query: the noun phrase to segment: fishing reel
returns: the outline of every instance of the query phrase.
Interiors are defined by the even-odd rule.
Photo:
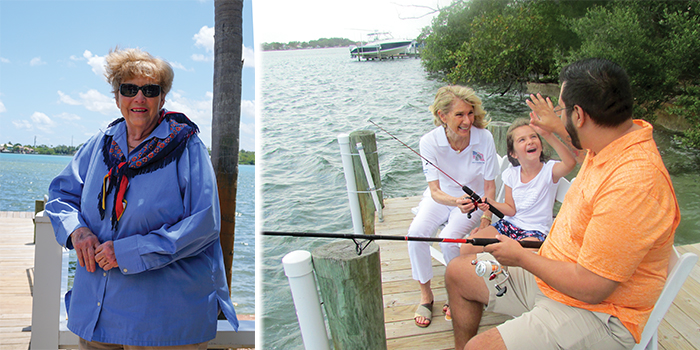
[[[501,287],[510,277],[506,269],[505,270],[498,261],[494,260],[482,260],[480,261],[474,260],[470,263],[475,266],[475,271],[478,276],[483,277],[489,275],[488,280],[493,280],[500,275],[504,276],[503,280],[495,285],[497,292],[497,297],[503,296],[507,291],[507,286]]]

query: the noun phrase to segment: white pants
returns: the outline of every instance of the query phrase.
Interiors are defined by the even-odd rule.
[[[432,199],[428,192],[422,199],[419,205],[417,214],[408,229],[408,236],[419,237],[429,237],[436,231],[439,226],[447,221],[446,225],[440,232],[439,238],[464,238],[471,230],[479,225],[482,211],[477,209],[469,219],[467,214],[462,213],[458,207],[439,204]],[[430,250],[430,242],[408,241],[408,248],[412,269],[412,277],[423,285],[433,278]],[[459,243],[439,243],[446,263],[459,255]]]

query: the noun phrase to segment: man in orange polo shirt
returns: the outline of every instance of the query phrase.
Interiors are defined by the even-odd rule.
[[[531,253],[509,238],[499,235],[500,243],[488,246],[484,249],[509,269],[510,278],[505,282],[499,277],[491,281],[476,275],[467,256],[454,259],[447,268],[446,281],[453,320],[456,349],[631,349],[640,338],[644,326],[664,284],[676,228],[680,220],[680,214],[672,184],[653,139],[651,124],[632,118],[632,98],[628,75],[619,65],[603,59],[589,59],[576,62],[564,68],[560,75],[561,88],[558,110],[563,110],[561,119],[557,117],[552,102],[537,95],[526,101],[532,110],[531,123],[558,135],[571,146],[588,152],[579,172],[569,191],[547,239],[537,254]],[[518,316],[493,329],[476,335],[484,306],[486,310]],[[508,288],[504,295],[496,296],[496,283]]]

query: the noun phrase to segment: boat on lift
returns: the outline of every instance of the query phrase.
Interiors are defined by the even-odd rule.
[[[350,47],[351,58],[366,59],[381,59],[394,57],[404,55],[414,42],[413,40],[403,39],[394,39],[389,32],[374,32],[367,35],[373,39],[365,45]]]

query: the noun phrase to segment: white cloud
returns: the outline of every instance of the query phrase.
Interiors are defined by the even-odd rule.
[[[0,57],[0,62],[3,63],[10,63],[10,60],[3,57]]]
[[[35,126],[40,130],[47,133],[53,133],[55,129],[56,123],[52,120],[45,114],[40,112],[34,112],[30,118]]]
[[[250,118],[254,120],[255,118],[255,103],[254,101],[246,100],[242,100],[241,105],[241,117],[246,117]]]
[[[35,112],[30,116],[30,120],[16,120],[12,122],[17,129],[23,129],[32,130],[37,129],[46,133],[53,133],[56,128],[56,123],[52,120],[46,114],[39,112]]]
[[[194,68],[188,69],[183,65],[177,62],[169,62],[172,67],[176,69],[180,69],[186,71],[194,71]]]
[[[40,57],[35,57],[30,61],[30,65],[33,66],[43,65],[47,63],[43,61],[42,60]]]
[[[75,100],[69,96],[65,94],[61,91],[60,90],[58,91],[59,97],[61,102],[71,105],[80,105],[81,103]]]
[[[194,54],[190,57],[193,61],[204,62],[213,62],[213,56],[214,55],[206,56],[202,54]]]
[[[25,129],[32,130],[33,128],[33,124],[27,120],[23,120],[15,121],[17,120],[13,121],[12,120],[13,125],[18,129]]]
[[[60,91],[58,91],[60,102],[72,105],[81,105],[90,111],[97,112],[106,115],[113,115],[118,112],[114,98],[110,96],[105,95],[94,89],[91,89],[86,92],[78,94],[80,99],[76,99]]]
[[[94,89],[90,89],[87,93],[78,93],[83,102],[82,103],[88,110],[101,113],[107,115],[114,114],[114,112],[118,111],[114,97],[107,96],[101,93]]]
[[[0,113],[4,112],[8,111],[7,110],[2,101],[0,101]]]
[[[181,91],[172,91],[166,98],[166,103],[164,107],[169,110],[183,113],[189,117],[193,121],[201,127],[211,124],[213,94],[207,93],[202,100],[191,99],[184,96]]]
[[[203,26],[198,33],[194,35],[193,39],[195,40],[195,46],[206,49],[205,50],[213,55],[214,49],[214,34],[215,30],[213,27]]]
[[[254,49],[246,47],[244,44],[242,54],[244,61],[244,68],[254,68],[255,66],[255,56]]]
[[[213,92],[207,92],[202,100],[186,98],[181,91],[172,91],[166,99],[165,108],[169,110],[183,113],[198,125],[200,129],[200,137],[207,146],[211,148],[211,127],[213,111],[212,112]],[[255,101],[245,100],[241,100],[241,107],[240,142],[240,148],[251,151],[255,149]]]
[[[215,30],[213,27],[203,26],[193,37],[196,47],[203,48],[207,53],[206,55],[202,54],[193,54],[191,57],[192,60],[200,62],[213,62],[214,44],[214,34]]]
[[[100,56],[94,55],[88,50],[84,50],[83,57],[87,60],[87,64],[91,66],[94,73],[100,77],[104,78],[106,61],[105,58],[107,56]]]

